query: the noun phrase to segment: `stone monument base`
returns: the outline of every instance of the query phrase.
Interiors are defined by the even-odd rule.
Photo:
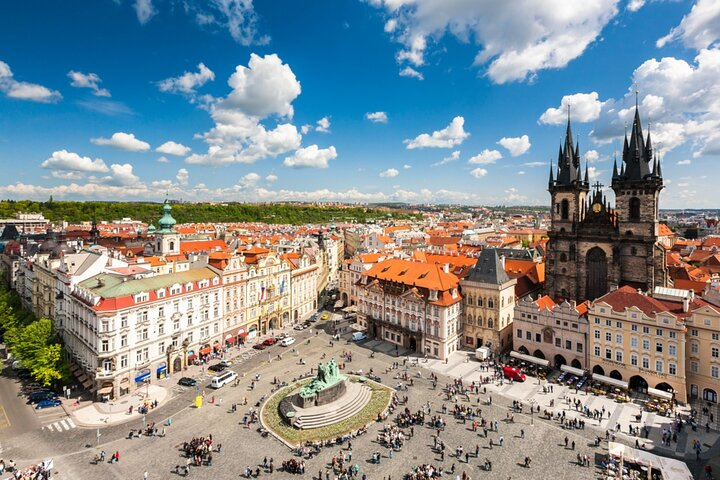
[[[331,401],[320,405],[310,405],[306,407],[302,407],[293,402],[291,398],[299,394],[289,396],[282,400],[279,407],[281,415],[293,426],[300,429],[307,429],[323,427],[341,421],[354,415],[364,408],[372,397],[372,389],[363,383],[349,382],[341,382],[343,394]]]

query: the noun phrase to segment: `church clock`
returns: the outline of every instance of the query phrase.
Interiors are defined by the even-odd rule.
[[[600,213],[600,212],[602,209],[602,205],[599,203],[595,203],[592,205],[592,209],[594,213]]]

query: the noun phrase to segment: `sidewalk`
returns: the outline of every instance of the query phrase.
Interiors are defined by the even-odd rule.
[[[166,388],[156,385],[150,385],[137,390],[133,394],[125,396],[116,401],[108,402],[96,402],[73,409],[71,407],[67,409],[74,422],[83,427],[91,428],[104,427],[142,419],[143,415],[138,412],[138,407],[144,405],[146,399],[150,404],[157,399],[158,405],[154,410],[162,407],[164,401],[169,398],[169,393]],[[132,413],[128,413],[131,405],[133,408]]]

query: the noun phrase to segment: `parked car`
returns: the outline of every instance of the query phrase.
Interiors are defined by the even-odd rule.
[[[505,366],[503,369],[503,373],[505,378],[510,379],[514,381],[524,382],[526,380],[526,376],[517,368],[509,366]]]
[[[278,341],[273,337],[269,337],[263,341],[263,344],[267,346],[271,346],[275,344]]]
[[[179,385],[184,386],[191,387],[195,386],[198,382],[194,379],[189,377],[182,377],[178,382]]]
[[[17,370],[17,377],[22,380],[28,380],[32,378],[32,374],[30,370],[26,369],[19,369],[21,370]]]
[[[224,366],[226,367],[230,367],[231,366],[233,362],[231,360],[225,359],[221,359],[219,363]]]
[[[353,333],[353,340],[357,342],[364,340],[368,338],[367,335],[363,332],[357,332]]]
[[[220,372],[222,371],[227,367],[221,363],[217,363],[208,367],[208,370],[211,371],[216,372]]]
[[[262,344],[255,344],[253,347],[253,349],[259,350],[263,350],[267,348],[267,346],[261,343]]]
[[[293,328],[294,330],[298,330],[299,331],[304,329],[306,327],[302,324],[296,324]]]
[[[41,409],[53,407],[61,405],[62,401],[56,398],[52,398],[54,399],[43,400],[37,403],[36,407],[35,408],[37,409]]]
[[[55,399],[57,398],[57,394],[51,391],[47,390],[38,391],[34,392],[29,395],[29,403],[36,404],[42,401]]]
[[[291,345],[295,343],[296,341],[294,337],[286,337],[280,341],[280,345],[286,347]]]

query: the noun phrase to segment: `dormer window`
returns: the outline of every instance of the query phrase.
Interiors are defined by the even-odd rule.
[[[163,298],[166,296],[166,292],[165,289],[160,289],[156,291],[156,294],[157,298]]]
[[[436,290],[430,290],[429,299],[431,301],[437,301],[438,299],[438,291]]]
[[[193,284],[190,282],[186,284],[185,287],[186,292],[189,292],[193,290]]]
[[[172,295],[176,295],[181,293],[182,289],[180,285],[176,284],[170,287],[170,294]]]
[[[134,299],[135,303],[139,303],[148,301],[149,299],[149,294],[146,292],[142,292],[140,293],[135,295]]]

